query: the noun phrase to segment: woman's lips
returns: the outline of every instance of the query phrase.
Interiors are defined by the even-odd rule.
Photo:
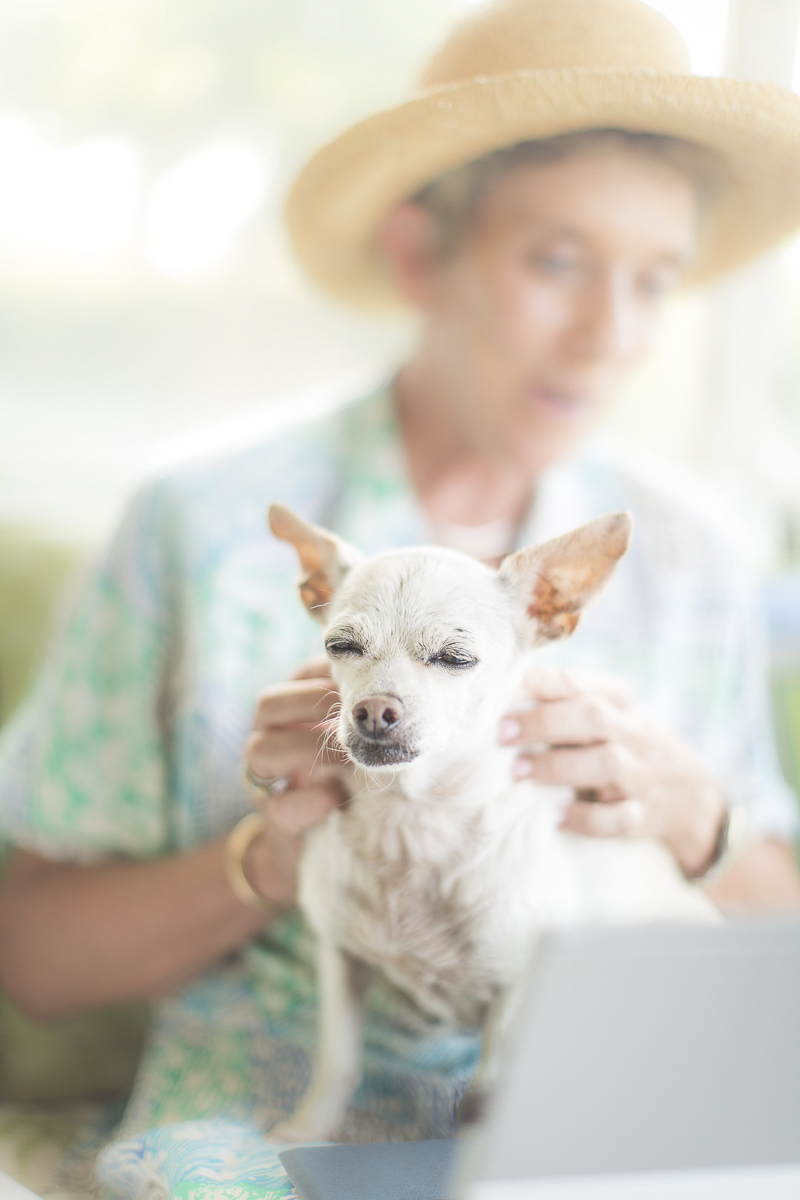
[[[571,420],[583,415],[591,403],[589,399],[585,394],[571,393],[543,387],[534,387],[529,389],[527,394],[531,406],[541,412],[564,419]]]

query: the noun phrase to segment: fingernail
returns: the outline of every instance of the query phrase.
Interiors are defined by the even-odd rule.
[[[519,721],[513,718],[505,718],[500,721],[498,728],[498,739],[501,744],[506,744],[515,741],[519,736],[521,732],[521,727]]]
[[[532,775],[533,766],[531,760],[526,757],[519,757],[514,762],[512,766],[512,777],[515,779],[521,779]]]

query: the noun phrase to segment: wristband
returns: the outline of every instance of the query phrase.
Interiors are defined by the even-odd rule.
[[[742,805],[734,805],[725,811],[711,861],[706,870],[699,875],[692,877],[692,882],[700,883],[705,887],[715,884],[734,864],[739,858],[746,838],[747,822],[746,808]]]
[[[265,829],[262,815],[256,811],[246,815],[233,827],[226,840],[224,850],[224,865],[226,877],[236,897],[243,903],[251,907],[260,908],[270,907],[269,902],[254,889],[245,875],[243,864],[244,855],[252,842]]]

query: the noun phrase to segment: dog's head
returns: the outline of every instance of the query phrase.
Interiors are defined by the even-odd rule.
[[[601,517],[568,534],[508,556],[496,571],[465,555],[445,549],[426,547],[386,552],[369,559],[334,534],[311,525],[280,505],[271,505],[269,519],[274,535],[295,545],[304,573],[299,592],[309,612],[325,626],[325,645],[341,695],[338,740],[355,762],[374,770],[401,768],[422,756],[461,758],[493,736],[496,722],[508,706],[514,671],[523,648],[571,635],[584,607],[606,583],[628,545],[632,521],[624,512]]]

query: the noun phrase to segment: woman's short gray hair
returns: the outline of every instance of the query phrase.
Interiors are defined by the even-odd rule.
[[[527,167],[545,166],[578,156],[604,150],[613,150],[639,154],[671,167],[688,178],[696,190],[702,217],[726,185],[727,176],[722,160],[714,151],[694,143],[667,135],[637,132],[610,128],[574,132],[539,140],[524,141],[490,153],[439,176],[417,192],[411,199],[428,210],[433,216],[438,253],[444,259],[459,245],[474,220],[482,199],[493,184],[514,171]]]

